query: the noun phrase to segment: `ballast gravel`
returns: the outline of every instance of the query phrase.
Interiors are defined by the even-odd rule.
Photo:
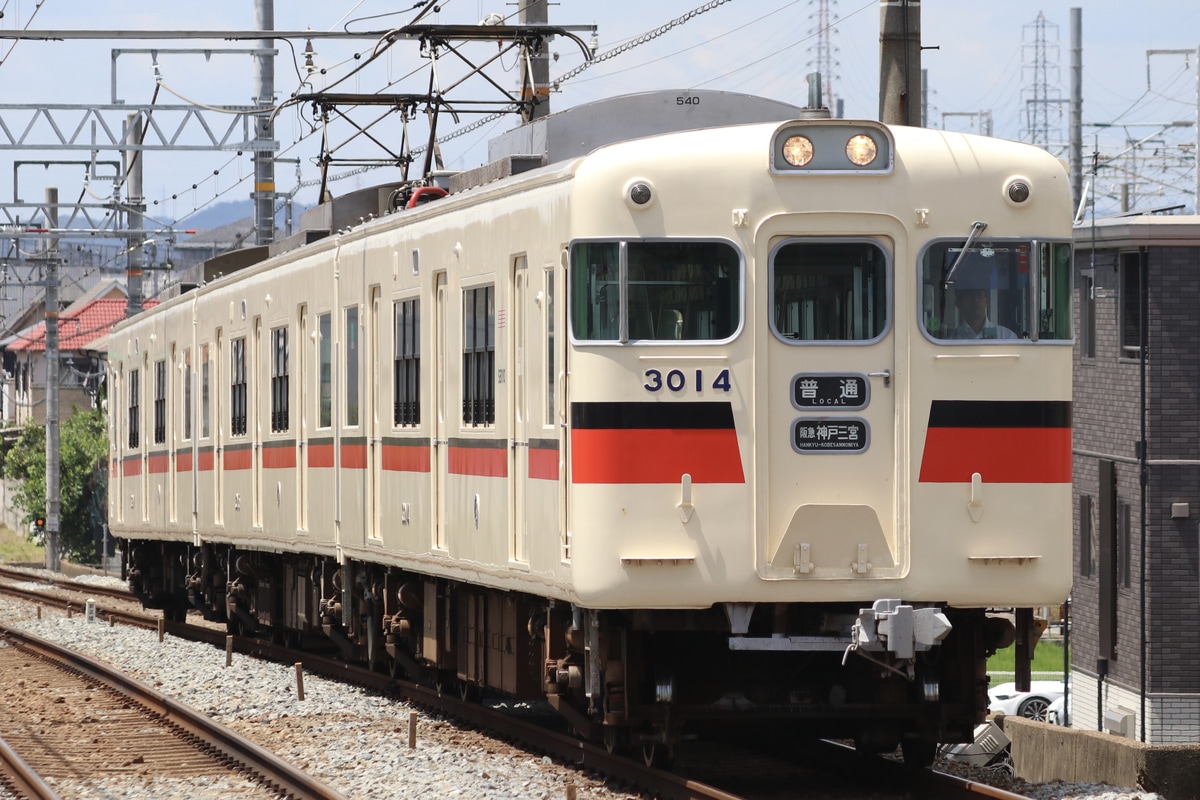
[[[577,797],[640,800],[645,796],[542,756],[534,755],[411,707],[401,701],[311,675],[304,675],[304,700],[297,700],[295,669],[235,654],[228,669],[224,650],[168,636],[159,644],[157,632],[87,621],[81,613],[72,617],[44,611],[39,621],[32,605],[0,598],[0,612],[8,624],[111,664],[147,685],[197,709],[270,750],[354,800],[368,800],[403,797],[524,799],[567,798],[567,785],[575,785]],[[199,800],[229,797],[228,787],[193,784],[156,784],[155,800]],[[146,800],[147,794],[126,794],[120,786],[105,786],[104,797],[116,800]],[[419,711],[416,748],[408,747],[408,719],[411,710]]]
[[[156,632],[87,621],[82,613],[69,618],[52,611],[37,619],[34,606],[0,597],[0,611],[6,623],[110,663],[148,685],[194,707],[267,748],[355,800],[407,797],[531,800],[567,797],[570,784],[580,799],[641,800],[645,795],[467,729],[391,698],[308,674],[304,676],[304,700],[297,700],[295,669],[234,654],[231,667],[225,667],[225,651],[169,636],[160,644]],[[953,772],[1040,800],[1163,800],[1155,793],[1090,784],[1035,784],[952,767]],[[203,800],[230,796],[219,786],[206,787],[193,782],[187,785],[155,784],[154,800]],[[408,747],[408,717],[414,709],[419,714],[416,748]],[[146,800],[147,794],[127,794],[113,785],[103,795],[114,800]],[[115,579],[80,575],[77,582],[122,585]]]

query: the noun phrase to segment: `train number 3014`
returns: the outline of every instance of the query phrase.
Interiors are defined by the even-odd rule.
[[[664,375],[662,371],[657,369],[649,369],[644,373],[647,381],[644,385],[645,389],[651,392],[657,392],[665,388],[672,392],[681,392],[688,388],[689,384],[688,377],[684,371],[679,369],[670,370]],[[722,369],[712,381],[711,388],[716,391],[729,392],[731,388],[729,369]],[[695,369],[694,374],[694,382],[690,385],[698,392],[703,391],[706,385],[703,369]]]

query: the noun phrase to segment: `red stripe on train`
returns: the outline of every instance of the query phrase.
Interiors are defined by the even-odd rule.
[[[223,468],[226,470],[239,470],[250,469],[252,465],[252,451],[248,448],[234,450],[225,450],[223,457]]]
[[[955,483],[971,481],[972,474],[978,472],[985,483],[1070,483],[1072,479],[1072,434],[1070,428],[1029,427],[1008,428],[930,427],[927,432],[919,482]]]
[[[535,448],[530,446],[529,453],[528,478],[532,479],[551,480],[559,480],[559,449]]]
[[[314,468],[330,468],[334,466],[334,450],[332,444],[313,444],[309,446],[308,457],[308,466]]]
[[[393,471],[419,473],[429,473],[431,469],[430,461],[431,457],[429,445],[384,445],[382,453],[382,468],[386,471]]]
[[[472,447],[450,446],[448,456],[448,470],[450,474],[486,477],[507,477],[508,459],[508,452],[506,448],[484,447]]]
[[[262,467],[270,469],[291,469],[296,467],[296,449],[294,445],[278,447],[264,447],[262,451]]]
[[[578,483],[621,484],[654,483],[678,483],[684,473],[690,474],[694,483],[745,483],[736,433],[735,429],[580,429],[572,429],[572,482]]]
[[[184,472],[191,471],[192,465],[192,455],[191,451],[178,451],[175,456],[177,472]]]
[[[366,469],[367,465],[367,447],[365,443],[359,444],[341,444],[341,467],[344,469]]]

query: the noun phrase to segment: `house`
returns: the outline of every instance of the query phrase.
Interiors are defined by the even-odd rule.
[[[1087,222],[1075,229],[1076,330],[1073,418],[1075,525],[1074,534],[1075,574],[1070,610],[1071,726],[1107,731],[1158,745],[1200,742],[1200,637],[1195,635],[1195,614],[1200,594],[1200,217],[1133,214]]]
[[[127,301],[124,288],[119,282],[110,280],[99,283],[58,314],[59,346],[59,418],[64,419],[75,409],[98,408],[104,376],[107,334],[114,324],[125,318]],[[44,321],[28,327],[0,341],[4,356],[4,373],[0,388],[4,429],[20,429],[30,419],[39,424],[45,424],[46,370],[46,332]]]

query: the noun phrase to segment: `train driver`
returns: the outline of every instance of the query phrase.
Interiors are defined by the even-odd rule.
[[[949,338],[958,339],[1018,339],[1017,335],[1009,328],[992,322],[987,315],[991,296],[989,289],[959,288],[955,287],[954,291],[960,322],[952,331]]]

